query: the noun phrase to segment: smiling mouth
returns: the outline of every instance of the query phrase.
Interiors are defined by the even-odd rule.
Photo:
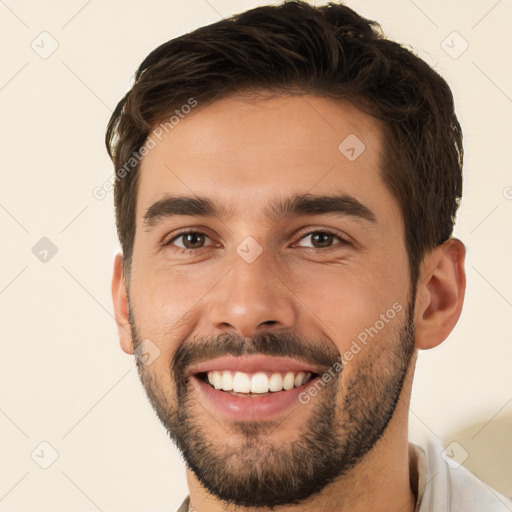
[[[251,397],[262,397],[300,387],[317,377],[317,374],[309,371],[288,371],[284,372],[274,371],[259,371],[248,373],[239,371],[227,370],[214,370],[216,371],[198,372],[195,376],[210,387],[217,390],[222,391],[234,396]]]

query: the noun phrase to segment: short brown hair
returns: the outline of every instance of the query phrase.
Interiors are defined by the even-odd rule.
[[[280,5],[258,7],[193,31],[164,43],[149,54],[137,70],[133,86],[116,107],[109,122],[106,134],[107,149],[116,169],[120,170],[143,146],[152,130],[176,109],[193,98],[202,105],[238,93],[262,91],[287,94],[291,91],[347,100],[381,121],[384,127],[385,145],[381,172],[383,179],[398,202],[403,216],[412,283],[417,281],[420,263],[427,252],[451,236],[462,192],[462,172],[463,154],[461,129],[455,113],[452,93],[445,80],[422,60],[401,45],[385,38],[376,22],[365,19],[346,6],[332,3],[317,8],[301,1],[288,1]],[[139,164],[134,160],[133,168],[117,176],[114,193],[117,229],[124,256],[124,272],[129,275],[135,232],[135,215]]]

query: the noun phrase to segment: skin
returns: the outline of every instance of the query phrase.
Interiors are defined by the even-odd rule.
[[[248,338],[266,329],[288,329],[310,339],[326,339],[343,355],[360,332],[375,323],[396,301],[404,306],[393,322],[403,322],[411,285],[401,211],[378,172],[384,143],[379,122],[346,102],[311,96],[309,97],[227,98],[190,113],[143,158],[137,199],[136,230],[129,287],[130,303],[140,334],[156,343],[161,354],[146,370],[151,377],[167,386],[171,396],[175,392],[168,370],[177,348],[184,339],[232,332]],[[278,510],[356,511],[413,511],[415,494],[411,491],[407,434],[408,410],[414,371],[415,355],[411,362],[395,413],[380,441],[348,475],[333,482],[304,506],[283,507]],[[415,298],[415,349],[422,350],[437,346],[448,336],[460,316],[465,291],[464,246],[458,239],[451,239],[429,252],[423,259]],[[331,194],[335,191],[351,194],[374,212],[376,224],[349,217],[298,216],[271,223],[263,211],[272,198],[293,193]],[[149,230],[143,226],[143,217],[149,207],[167,194],[208,196],[233,209],[237,214],[225,219],[180,216],[166,219]],[[122,350],[131,355],[134,350],[129,321],[127,285],[122,273],[122,254],[115,257],[112,291]],[[297,406],[267,438],[277,446],[292,442],[312,407]],[[176,246],[162,247],[162,243],[185,228],[196,228],[210,237],[206,246],[191,254],[181,254]],[[186,471],[192,504],[198,512],[232,510],[206,491],[190,470]],[[224,417],[212,422],[207,410],[199,408],[200,421],[207,422],[211,438],[220,444],[236,445],[238,439],[229,435],[231,424]],[[264,252],[250,265],[236,253],[236,248],[248,235],[256,239]],[[337,147],[351,133],[363,141],[367,149],[354,161],[349,161]],[[305,232],[333,230],[342,238],[333,238],[332,249],[317,249]],[[344,369],[341,381],[353,378],[365,357],[357,355]],[[379,344],[392,343],[388,327],[379,332]],[[183,238],[174,243],[183,247]]]

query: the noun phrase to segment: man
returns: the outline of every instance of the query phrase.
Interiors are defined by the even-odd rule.
[[[119,103],[107,128],[107,146],[116,168],[115,207],[122,254],[116,255],[112,291],[122,349],[136,355],[140,377],[155,411],[186,460],[189,494],[180,511],[212,512],[237,510],[427,512],[508,510],[507,501],[461,467],[454,471],[439,457],[443,447],[428,441],[422,446],[408,442],[408,410],[417,351],[435,347],[447,338],[460,316],[465,291],[464,244],[451,236],[462,189],[462,137],[449,87],[441,77],[412,53],[382,36],[376,23],[363,18],[346,6],[332,4],[316,8],[300,1],[254,9],[169,41],[152,52],[139,67],[133,87]]]

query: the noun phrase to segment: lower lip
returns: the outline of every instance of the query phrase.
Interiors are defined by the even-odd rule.
[[[271,392],[263,396],[251,396],[245,397],[233,395],[228,392],[216,389],[207,384],[198,377],[194,376],[190,379],[194,389],[198,392],[200,396],[215,412],[235,420],[244,421],[257,421],[269,419],[281,415],[290,409],[295,405],[303,406],[299,401],[299,396],[307,387],[313,383],[315,379],[312,379],[305,384],[287,391]]]

